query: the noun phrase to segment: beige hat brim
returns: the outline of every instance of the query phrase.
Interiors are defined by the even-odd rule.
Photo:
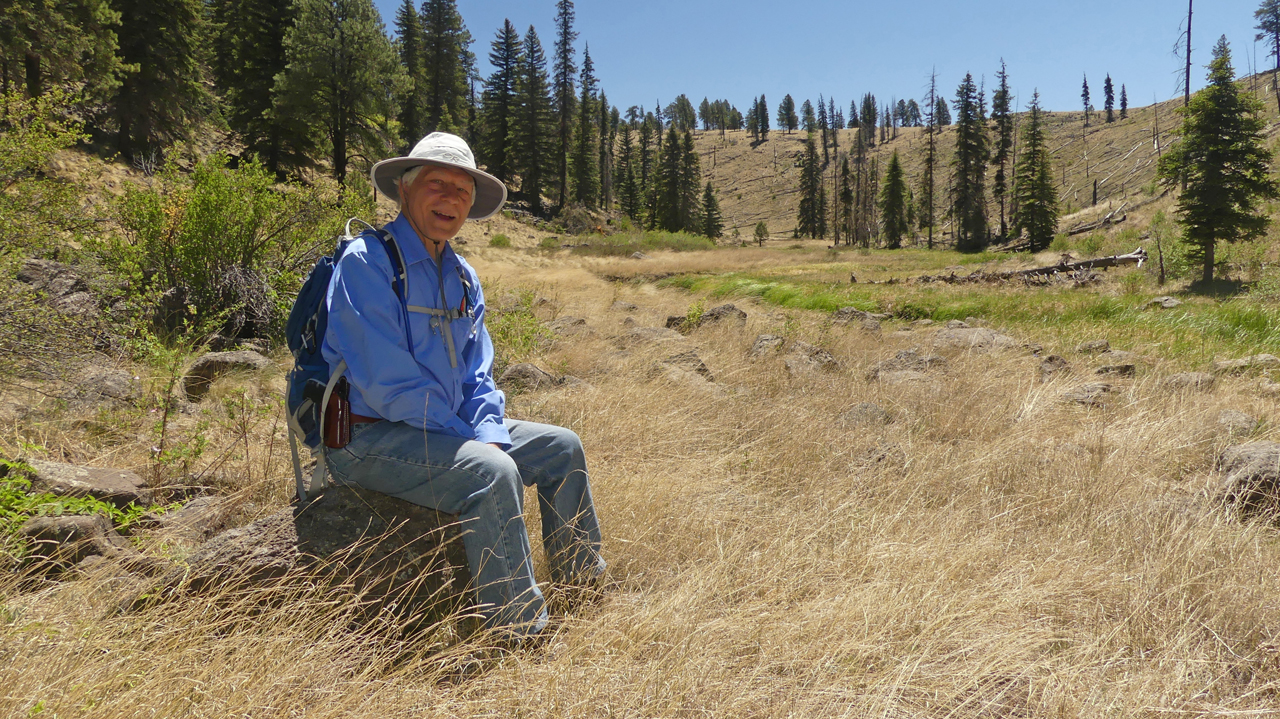
[[[399,204],[400,200],[398,182],[403,173],[416,166],[425,165],[437,166],[464,171],[475,179],[475,197],[467,219],[476,220],[488,219],[501,210],[507,196],[507,189],[504,183],[488,173],[459,164],[413,157],[398,157],[376,163],[371,170],[371,178],[377,190]]]

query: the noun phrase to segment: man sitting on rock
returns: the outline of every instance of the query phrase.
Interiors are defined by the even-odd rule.
[[[400,215],[386,226],[403,260],[395,264],[381,242],[356,238],[339,261],[328,290],[328,325],[322,353],[334,374],[346,362],[352,422],[349,444],[327,452],[328,469],[338,482],[352,484],[460,517],[463,540],[480,607],[488,625],[518,640],[539,633],[548,621],[544,598],[534,579],[528,536],[523,518],[523,485],[537,485],[544,543],[554,581],[574,586],[593,586],[606,570],[581,442],[575,433],[562,427],[504,418],[505,397],[492,380],[493,346],[484,323],[486,307],[477,274],[449,245],[467,219],[487,219],[499,211],[506,199],[504,183],[477,168],[469,145],[457,136],[436,131],[419,142],[409,155],[376,163],[371,173],[376,188],[400,204]],[[405,268],[406,302],[402,302],[393,283],[396,264]]]

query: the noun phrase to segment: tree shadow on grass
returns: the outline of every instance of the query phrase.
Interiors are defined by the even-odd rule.
[[[1243,280],[1227,279],[1216,279],[1209,282],[1197,281],[1190,284],[1184,292],[1188,295],[1207,297],[1220,300],[1230,299],[1243,294],[1247,291],[1247,285]]]

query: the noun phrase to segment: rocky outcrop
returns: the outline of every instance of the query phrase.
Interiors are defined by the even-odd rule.
[[[386,611],[402,619],[428,620],[456,607],[470,578],[456,518],[391,497],[357,488],[333,486],[309,502],[295,505],[248,525],[219,534],[124,606],[135,608],[181,595],[231,587],[242,589],[276,587],[287,591],[262,593],[263,601],[303,591],[358,596],[369,617]]]
[[[800,340],[795,340],[790,344],[790,349],[784,362],[787,371],[794,376],[817,371],[837,371],[841,365],[829,351]]]
[[[1201,372],[1175,374],[1165,378],[1161,385],[1165,389],[1171,391],[1184,391],[1207,392],[1213,389],[1218,379],[1212,374]]]
[[[1097,407],[1105,406],[1109,395],[1115,391],[1114,387],[1107,383],[1087,383],[1068,391],[1061,396],[1064,401],[1086,406]]]
[[[1217,467],[1223,476],[1220,494],[1227,504],[1247,513],[1274,513],[1280,510],[1280,442],[1253,442],[1226,448],[1218,457]]]
[[[115,530],[108,518],[100,514],[33,517],[20,526],[19,534],[28,544],[28,551],[22,561],[26,571],[39,574],[56,574],[76,566],[82,566],[91,558],[99,557],[120,562],[127,571],[156,575],[169,567],[168,561],[143,555],[133,548],[129,541]]]
[[[1237,374],[1253,369],[1269,369],[1280,367],[1280,357],[1269,354],[1259,354],[1241,358],[1214,362],[1213,367],[1214,372]]]
[[[935,347],[967,350],[977,352],[988,352],[994,350],[1017,349],[1022,347],[1022,343],[1012,337],[988,328],[963,326],[964,327],[951,327],[949,323],[947,328],[940,330],[935,334],[934,343]]]
[[[63,313],[81,317],[96,317],[98,313],[98,303],[91,293],[88,285],[73,268],[55,261],[42,259],[26,259],[18,273],[17,279],[37,290],[45,293],[51,306]]]
[[[132,471],[117,469],[87,467],[42,460],[30,460],[26,462],[34,471],[30,478],[32,492],[46,492],[60,496],[89,496],[123,508],[130,504],[145,505],[152,503],[152,493],[144,479]]]
[[[1146,306],[1151,307],[1156,307],[1164,309],[1172,309],[1181,305],[1183,302],[1170,296],[1161,296],[1152,299],[1146,303]]]
[[[1110,349],[1109,341],[1106,339],[1098,339],[1080,343],[1075,348],[1076,352],[1082,354],[1097,354],[1109,351]]]
[[[785,342],[784,338],[776,335],[762,334],[757,337],[748,353],[748,357],[752,359],[758,359],[780,351]]]
[[[1057,376],[1066,374],[1070,372],[1071,366],[1063,357],[1056,355],[1050,355],[1042,360],[1038,369],[1041,383],[1047,382]]]
[[[197,359],[187,371],[184,381],[184,388],[188,398],[193,401],[201,399],[215,380],[232,372],[265,370],[273,365],[267,357],[250,350],[239,350],[226,352],[210,352]]]
[[[662,365],[697,374],[709,382],[714,382],[714,376],[695,350],[690,349],[665,358],[661,361]]]
[[[873,366],[866,376],[867,381],[873,381],[887,379],[893,373],[907,372],[920,373],[945,369],[947,365],[947,360],[939,355],[933,354],[922,355],[917,349],[910,349],[897,352],[894,357],[882,361]]]

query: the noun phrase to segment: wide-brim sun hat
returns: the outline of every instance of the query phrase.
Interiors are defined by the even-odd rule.
[[[495,177],[477,168],[473,153],[466,141],[456,135],[440,132],[433,132],[418,142],[408,156],[387,159],[375,164],[371,170],[371,178],[378,191],[399,203],[400,197],[398,182],[402,175],[412,167],[424,165],[445,167],[463,171],[472,176],[475,182],[474,200],[467,219],[478,220],[486,219],[497,213],[505,203],[507,192],[505,184]]]

